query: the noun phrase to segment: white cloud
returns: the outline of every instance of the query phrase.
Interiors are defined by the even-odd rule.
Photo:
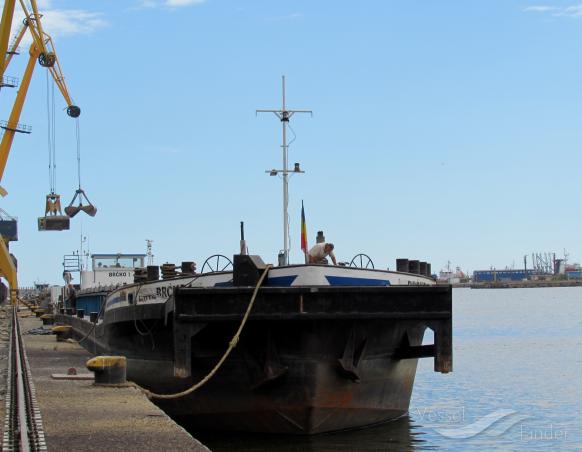
[[[139,3],[138,8],[153,8],[157,6],[158,6],[156,1],[154,0],[143,0]]]
[[[40,11],[46,10],[51,8],[52,6],[52,0],[38,0],[37,3],[37,5]]]
[[[42,15],[42,22],[43,30],[53,38],[83,34],[90,34],[99,29],[107,26],[107,22],[103,18],[101,13],[84,10],[66,10],[50,9],[50,0],[43,0],[39,5],[39,11]],[[24,18],[24,14],[18,9],[14,16],[12,27],[12,37],[20,27]],[[20,44],[26,46],[32,42],[31,34],[28,31]],[[42,9],[41,4],[44,6]]]
[[[107,24],[100,13],[83,10],[46,10],[43,14],[43,25],[49,34],[58,35],[90,34],[97,30],[106,26]]]
[[[562,9],[557,15],[567,16],[574,17],[581,17],[582,15],[582,4],[571,6]]]
[[[543,6],[539,5],[541,6],[531,6],[524,9],[525,12],[545,12],[552,11],[556,9],[556,7],[548,6]]]
[[[140,0],[138,5],[138,9],[145,8],[160,8],[158,7],[167,8],[178,8],[198,5],[203,3],[207,0]]]
[[[527,12],[547,13],[557,17],[571,17],[575,18],[582,17],[582,4],[570,5],[572,6],[561,7],[545,5],[541,5],[526,7],[523,11]]]
[[[206,0],[165,0],[165,5],[169,7],[178,7],[189,6],[199,4],[204,2]]]

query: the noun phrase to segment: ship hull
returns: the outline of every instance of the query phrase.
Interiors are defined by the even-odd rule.
[[[449,372],[452,366],[451,319],[451,287],[434,287],[267,288],[262,290],[237,346],[221,368],[208,383],[190,395],[171,400],[153,399],[157,404],[176,420],[200,430],[218,430],[297,434],[310,434],[362,427],[396,418],[408,412],[418,358],[433,357],[436,371]],[[171,306],[130,306],[105,314],[103,321],[95,326],[85,320],[66,315],[58,315],[59,322],[71,324],[78,338],[86,337],[81,344],[93,353],[125,355],[128,360],[128,378],[156,393],[175,393],[188,388],[206,376],[221,358],[238,327],[253,288],[199,288],[195,289],[177,289]],[[422,346],[422,340],[427,327],[435,332],[435,344]]]

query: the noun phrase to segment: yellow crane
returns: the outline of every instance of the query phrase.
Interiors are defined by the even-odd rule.
[[[32,11],[30,11],[24,1],[19,1],[25,16],[23,24],[9,48],[8,43],[14,12],[15,0],[5,0],[0,31],[0,49],[1,81],[4,82],[4,74],[10,62],[27,30],[30,31],[33,41],[29,49],[29,59],[10,115],[8,120],[0,122],[0,126],[4,131],[0,145],[0,182],[2,179],[12,144],[16,133],[30,133],[30,128],[19,123],[20,118],[36,62],[49,70],[62,95],[67,103],[67,114],[74,118],[80,116],[80,108],[72,103],[51,37],[43,31],[40,15],[35,0],[30,0]],[[11,301],[16,303],[18,287],[16,267],[8,249],[8,240],[3,237],[0,241],[0,275],[6,278],[10,287]],[[4,196],[8,193],[0,186],[0,195]]]
[[[39,61],[42,66],[49,67],[54,64],[55,53],[43,42],[44,31],[40,20],[42,16],[39,12],[36,0],[29,0],[30,6],[30,10],[25,0],[19,0],[23,12],[25,17],[25,25],[30,25],[30,19],[34,20],[34,27],[30,28],[33,39],[39,46],[40,52],[40,57]],[[15,9],[16,0],[5,0],[2,17],[2,21],[0,24],[0,56],[7,55],[11,30]],[[4,76],[5,71],[10,61],[8,57],[0,67],[0,76]]]
[[[36,19],[30,17],[25,20],[25,25],[18,34],[5,59],[9,63],[27,29],[32,32],[34,39],[29,50],[29,59],[8,121],[0,122],[0,126],[5,132],[0,143],[0,182],[2,179],[13,140],[16,133],[29,133],[30,129],[18,123],[20,118],[37,59],[42,66],[47,67],[67,104],[67,114],[74,118],[80,116],[80,108],[73,104],[67,88],[51,37],[45,33],[41,35],[37,33],[34,23],[41,23]],[[0,186],[0,195],[5,196],[7,192]]]
[[[0,55],[6,55],[7,50],[10,36],[15,7],[15,0],[5,0],[2,16],[0,24]],[[0,78],[3,82],[4,73],[5,69],[4,65],[4,61],[0,61]]]

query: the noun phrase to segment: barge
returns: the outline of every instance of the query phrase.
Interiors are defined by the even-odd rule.
[[[73,327],[74,335],[91,353],[126,356],[128,378],[155,393],[167,394],[183,391],[204,378],[221,358],[240,324],[260,276],[266,270],[267,275],[236,348],[210,381],[192,394],[172,400],[153,400],[172,417],[201,429],[297,434],[309,434],[362,427],[397,418],[408,411],[418,358],[433,358],[435,371],[445,373],[452,371],[452,299],[450,286],[436,285],[433,279],[425,275],[360,268],[311,264],[267,268],[258,256],[234,255],[234,269],[123,285],[106,293],[101,285],[76,295],[77,311],[62,309],[55,320]],[[434,343],[423,346],[423,338],[427,329],[434,333]],[[100,299],[98,312],[86,312],[86,307]]]

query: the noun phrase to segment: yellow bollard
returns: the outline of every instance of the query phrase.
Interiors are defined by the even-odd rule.
[[[50,325],[54,324],[54,315],[52,314],[44,314],[40,316],[40,318],[43,322],[43,325]]]
[[[57,342],[64,342],[68,339],[72,337],[72,327],[67,325],[60,325],[52,328],[53,333],[55,334],[57,338]]]
[[[86,365],[89,370],[94,372],[96,385],[117,385],[126,383],[126,373],[127,361],[124,356],[97,356],[87,361]]]

